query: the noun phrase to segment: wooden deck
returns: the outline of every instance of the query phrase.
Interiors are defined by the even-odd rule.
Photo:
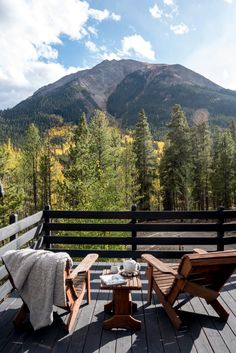
[[[21,300],[13,294],[11,298],[7,298],[0,306],[0,353],[14,353],[18,352],[39,353],[49,352],[58,353],[92,353],[96,352],[103,353],[125,353],[129,352],[136,353],[191,353],[235,353],[236,349],[236,274],[233,275],[221,293],[222,300],[229,311],[230,315],[227,323],[220,322],[211,308],[199,299],[194,299],[182,308],[185,325],[181,330],[177,331],[172,326],[163,309],[156,301],[150,306],[146,306],[146,294],[147,282],[144,275],[145,265],[142,266],[141,276],[143,285],[142,291],[133,292],[132,298],[138,305],[138,310],[134,316],[142,321],[142,330],[134,332],[118,329],[110,331],[103,330],[102,325],[104,319],[109,317],[103,312],[104,305],[111,297],[111,292],[99,289],[100,282],[99,277],[103,268],[107,268],[110,264],[98,263],[92,268],[91,279],[92,299],[90,305],[83,305],[79,313],[76,327],[70,335],[66,334],[63,324],[64,316],[55,315],[54,322],[51,327],[45,328],[35,332],[29,330],[25,332],[16,331],[13,327],[12,320],[21,304]],[[213,314],[213,318],[207,314]]]

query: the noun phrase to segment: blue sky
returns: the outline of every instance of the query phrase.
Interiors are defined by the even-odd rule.
[[[31,95],[34,91],[43,86],[54,81],[67,74],[92,67],[105,59],[134,59],[152,63],[181,64],[201,74],[224,87],[236,90],[236,0],[93,0],[82,1],[78,0],[0,0],[0,109],[11,107]]]

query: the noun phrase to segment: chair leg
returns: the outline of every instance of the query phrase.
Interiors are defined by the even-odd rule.
[[[152,266],[148,266],[147,270],[146,271],[146,276],[148,280],[148,290],[147,301],[148,305],[150,305],[152,300],[153,283],[153,268]]]
[[[90,304],[91,297],[91,293],[90,280],[90,271],[87,272],[86,281],[87,297],[87,303]]]
[[[182,324],[182,322],[179,317],[176,311],[175,310],[168,302],[164,301],[164,303],[162,300],[162,304],[168,316],[172,323],[175,327],[177,329],[179,329]]]
[[[217,313],[222,320],[227,321],[229,314],[220,303],[216,298],[215,300],[214,300],[209,303]]]
[[[70,333],[72,329],[73,328],[79,311],[80,307],[81,304],[84,296],[85,290],[85,283],[82,289],[82,290],[76,300],[75,299],[72,305],[71,304],[69,310],[70,310],[67,321],[66,326],[68,332]]]
[[[74,327],[75,321],[77,317],[82,300],[82,296],[80,296],[74,303],[73,307],[72,307],[67,320],[66,327],[66,328],[69,333],[71,332],[73,327]]]
[[[163,294],[160,290],[155,281],[154,284],[154,289],[158,298],[158,299],[163,306],[165,311],[172,323],[175,327],[177,329],[179,329],[182,324],[182,322],[179,317],[176,310],[175,310],[170,302],[168,302]]]

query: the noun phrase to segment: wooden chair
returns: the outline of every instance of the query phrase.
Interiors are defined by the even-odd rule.
[[[151,304],[152,294],[152,290],[154,289],[158,297],[171,321],[178,330],[182,323],[177,311],[181,306],[179,303],[175,309],[173,306],[180,293],[188,293],[192,296],[197,296],[205,299],[207,303],[211,305],[220,317],[222,319],[226,321],[229,314],[220,303],[217,299],[219,295],[220,290],[236,268],[236,250],[213,252],[207,252],[201,249],[194,249],[195,253],[183,256],[179,264],[170,266],[149,254],[143,254],[142,257],[148,264],[146,275],[148,279],[148,303]]]
[[[66,324],[66,331],[70,333],[75,323],[76,318],[83,298],[86,290],[87,290],[87,303],[90,304],[90,268],[98,258],[98,254],[88,254],[79,264],[76,268],[71,270],[68,263],[67,264],[65,270],[65,284],[66,300],[67,304],[66,307],[61,307],[69,313]],[[26,303],[24,301],[22,306],[14,319],[14,323],[16,327],[21,328],[26,321],[28,316],[29,310]],[[14,288],[15,288],[13,281],[9,274],[9,278]]]

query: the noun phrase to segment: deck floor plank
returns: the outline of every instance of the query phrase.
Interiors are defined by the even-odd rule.
[[[98,283],[98,293],[97,302],[95,307],[93,313],[90,323],[87,336],[86,337],[83,353],[92,353],[90,352],[98,353],[101,345],[103,328],[103,322],[105,318],[104,309],[104,304],[106,304],[109,299],[109,291],[104,291],[99,289],[100,283]],[[98,269],[97,277],[98,275],[98,278],[101,274],[101,269]],[[112,342],[115,339],[113,338]]]
[[[174,328],[168,319],[168,317],[166,321],[166,314],[162,306],[158,305],[157,313],[158,317],[158,321],[162,338],[164,350],[165,353],[171,353],[173,352],[180,353],[180,349],[175,335],[175,330]]]
[[[138,309],[136,313],[133,315],[135,319],[140,320],[141,320],[141,329],[133,332],[132,337],[132,353],[147,353],[148,351],[148,347],[146,333],[145,323],[144,310],[145,300],[143,296],[142,290],[140,291],[134,291],[132,295],[132,300],[138,305],[137,309]],[[141,273],[141,278],[143,282],[144,277],[144,273]]]
[[[142,308],[143,304],[143,302],[141,294],[142,293],[139,289],[138,291],[132,291],[132,301],[134,301],[137,305],[137,312],[133,314],[134,318],[135,318],[142,321],[141,324],[141,330],[136,331],[136,334],[129,330],[124,330],[118,329],[117,332],[117,337],[116,348],[115,353],[132,352],[132,353],[137,352],[137,346],[140,345],[140,337],[144,336],[143,335],[143,332],[145,332],[145,326]],[[141,347],[146,346],[146,337],[142,342],[142,343]],[[141,271],[141,279],[143,282],[144,278],[143,275],[143,271]],[[144,352],[146,352],[145,347],[143,351]]]
[[[221,300],[223,304],[231,312],[227,323],[221,322],[212,308],[203,299],[194,298],[180,309],[184,324],[180,330],[176,330],[171,324],[162,306],[158,302],[154,293],[151,306],[146,306],[147,288],[147,281],[144,276],[144,268],[142,264],[142,279],[143,287],[141,291],[133,291],[132,298],[138,305],[138,309],[134,316],[142,321],[142,329],[132,332],[128,330],[117,329],[109,330],[104,330],[102,326],[103,320],[109,317],[104,311],[104,304],[111,299],[112,291],[100,290],[100,281],[99,277],[103,268],[110,265],[98,262],[91,272],[91,304],[86,306],[86,297],[83,301],[74,330],[71,334],[67,334],[64,325],[67,316],[55,315],[55,320],[51,326],[37,331],[23,331],[15,330],[12,321],[21,305],[21,300],[13,295],[0,304],[0,353],[106,353],[215,353],[235,353],[236,341],[236,273],[232,276],[221,292]],[[58,314],[62,314],[59,309]]]
[[[217,331],[218,331],[222,338],[229,351],[230,352],[234,352],[236,349],[235,350],[236,344],[236,337],[228,323],[229,322],[226,323],[219,320],[214,320],[215,327]],[[209,305],[208,305],[203,302],[201,303],[205,306],[206,312],[207,310],[208,315],[215,315],[214,309]],[[234,325],[235,327],[236,325],[236,320]]]
[[[183,317],[183,324],[180,330],[176,330],[176,334],[179,344],[181,352],[182,353],[198,353],[197,347],[196,347],[194,339],[194,335],[192,331],[190,326],[189,321],[192,321],[192,315],[194,311],[190,303],[187,301],[182,308],[181,315],[181,317]],[[187,298],[183,294],[178,301],[178,303],[183,300]],[[183,311],[185,313],[183,316]]]
[[[199,315],[200,322],[202,327],[208,340],[210,345],[215,353],[217,350],[222,353],[229,353],[229,351],[222,338],[220,333],[216,328],[215,324],[219,319],[216,313],[214,313],[214,319],[213,316],[209,316],[204,305],[203,304],[203,299],[202,301],[198,298],[193,298],[194,302],[193,307],[194,305],[195,310],[199,310],[197,311],[203,315]]]
[[[115,353],[122,353],[126,352],[127,353],[131,353],[132,351],[132,336],[130,332],[129,331],[121,330],[117,330],[116,348]]]
[[[188,329],[192,337],[196,351],[199,353],[211,353],[215,352],[212,349],[207,338],[203,329],[202,328],[198,315],[199,314],[198,309],[194,307],[192,301],[191,302],[187,302],[182,308],[183,311],[182,316],[184,318],[184,322]]]
[[[11,302],[7,305],[6,309],[0,317],[0,333],[1,331],[0,340],[0,351],[1,353],[4,349],[6,345],[8,345],[9,341],[15,342],[19,337],[19,332],[18,334],[16,333],[12,322],[17,312],[21,306],[22,302],[20,298],[14,299],[16,298],[12,298]]]
[[[117,329],[108,330],[102,329],[101,334],[101,338],[99,350],[95,352],[104,353],[116,352],[117,338]],[[112,291],[108,291],[107,294],[107,300],[102,300],[103,305],[112,300]],[[106,313],[99,313],[100,319],[102,321],[109,319],[110,315]],[[100,291],[100,294],[104,293],[107,291]]]
[[[175,333],[176,337],[181,353],[197,353],[197,350],[194,344],[194,341],[190,330],[188,326],[189,325],[183,324],[181,328],[179,330],[175,329]],[[184,296],[183,296],[176,302],[179,303],[184,299]],[[187,310],[188,310],[188,305],[184,308]]]
[[[151,341],[151,345],[149,340],[148,342],[149,346],[153,347],[153,350],[150,350],[150,352],[155,352],[155,345],[160,352],[169,353],[175,352],[176,353],[181,353],[179,345],[178,338],[175,333],[176,331],[172,325],[167,317],[162,305],[158,303],[156,295],[153,292],[152,301],[155,308],[154,314],[156,317],[154,322],[150,320],[146,328],[147,332],[151,326],[152,327],[157,321],[157,332],[154,327],[150,332]],[[148,306],[146,310],[149,308]]]
[[[146,335],[148,350],[149,353],[164,353],[164,351],[163,342],[158,321],[158,311],[153,297],[152,304],[146,307],[145,306],[144,315],[145,325],[146,331]]]
[[[99,277],[102,273],[103,269],[107,268],[107,265],[97,267],[96,282],[97,293],[98,292],[96,305],[93,312],[87,334],[84,347],[83,353],[92,353],[90,352],[98,353],[101,347],[102,336],[103,332],[103,322],[105,318],[104,308],[104,304],[106,304],[110,297],[110,291],[100,291],[100,282]],[[113,344],[114,337],[111,338]],[[108,340],[108,345],[110,342]]]
[[[230,314],[228,319],[227,321],[235,335],[236,335],[236,303],[232,298],[232,296],[227,292],[221,293],[222,303],[226,309]]]
[[[232,295],[232,294],[233,293],[229,294],[230,293],[225,291],[221,293],[220,301],[222,300],[223,302],[221,303],[225,306],[227,306],[227,310],[231,312],[231,314],[235,315],[236,311],[236,302]]]

